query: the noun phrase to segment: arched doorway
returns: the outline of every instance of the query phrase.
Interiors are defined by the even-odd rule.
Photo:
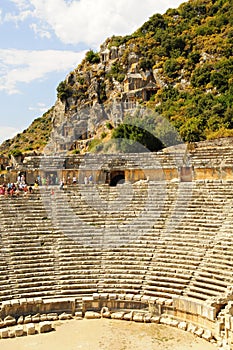
[[[110,186],[116,186],[117,184],[121,184],[125,182],[125,172],[123,171],[111,171],[110,176]]]

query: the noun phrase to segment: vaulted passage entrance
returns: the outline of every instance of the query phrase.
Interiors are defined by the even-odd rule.
[[[125,182],[125,172],[123,171],[111,171],[110,174],[110,186],[116,186],[117,184],[121,184]]]

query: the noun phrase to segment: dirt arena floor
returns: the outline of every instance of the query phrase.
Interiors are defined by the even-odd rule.
[[[212,350],[217,348],[213,345],[203,340],[193,336],[189,333],[170,327],[164,325],[148,324],[104,319],[96,320],[87,320],[74,320],[63,322],[56,322],[55,327],[56,331],[41,335],[26,336],[21,338],[5,339],[0,340],[0,349],[3,350],[93,350]]]

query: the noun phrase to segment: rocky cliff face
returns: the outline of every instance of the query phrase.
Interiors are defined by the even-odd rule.
[[[152,96],[165,84],[156,69],[149,69],[143,70],[140,66],[140,62],[141,56],[140,52],[135,53],[137,45],[131,45],[130,50],[123,44],[118,47],[114,46],[109,46],[109,38],[101,47],[100,51],[96,56],[97,63],[88,62],[88,54],[79,67],[68,75],[58,88],[58,97],[53,112],[53,116],[52,147],[49,148],[57,151],[71,147],[74,141],[91,139],[95,136],[98,129],[108,122],[114,127],[123,121],[125,115],[137,107],[140,103],[149,101]]]

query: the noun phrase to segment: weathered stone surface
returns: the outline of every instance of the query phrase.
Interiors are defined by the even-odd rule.
[[[117,294],[113,293],[110,293],[109,296],[109,300],[116,300],[117,298]]]
[[[111,313],[108,308],[109,307],[104,307],[102,308],[100,313],[102,317],[106,318],[110,318],[111,317]]]
[[[59,319],[59,318],[57,313],[51,313],[47,314],[47,320],[50,321],[55,321]]]
[[[52,323],[48,321],[43,322],[39,323],[39,332],[42,333],[46,333],[52,331]]]
[[[32,316],[30,315],[26,315],[28,316],[25,316],[24,320],[24,324],[27,324],[32,322]]]
[[[171,320],[167,317],[163,317],[163,315],[160,319],[160,323],[163,324],[170,325]]]
[[[120,312],[115,312],[111,314],[111,318],[114,319],[122,320],[124,317],[125,312],[119,311]]]
[[[47,321],[47,314],[44,314],[40,315],[40,321],[43,322]]]
[[[7,326],[12,326],[16,324],[16,320],[15,318],[11,316],[8,316],[4,318],[4,325]]]
[[[133,311],[132,311],[129,313],[124,314],[124,315],[123,319],[128,321],[132,321],[133,319]]]
[[[170,322],[170,326],[177,327],[178,327],[179,323],[179,321],[175,320],[172,319]]]
[[[135,313],[134,312],[133,321],[138,322],[144,322],[144,315],[145,314]]]
[[[24,323],[24,317],[22,316],[20,316],[17,321],[17,325],[18,324],[20,325]]]
[[[204,329],[203,328],[199,328],[193,333],[196,335],[200,337],[201,337],[204,332]]]
[[[87,311],[85,314],[85,318],[88,319],[97,319],[101,318],[101,317],[100,313],[95,312],[91,311]]]
[[[1,339],[5,339],[9,337],[9,330],[5,328],[4,328],[0,330],[0,337]]]
[[[144,322],[146,323],[150,323],[151,321],[151,314],[149,313],[147,314],[145,314],[144,317]]]
[[[159,324],[160,322],[160,317],[158,316],[155,316],[151,317],[151,323],[154,323]]]
[[[164,305],[164,304],[167,299],[163,298],[159,298],[156,300],[156,304],[160,305]]]
[[[31,317],[31,321],[36,323],[39,322],[40,322],[40,314],[38,313],[36,314]]]
[[[133,301],[134,295],[135,294],[126,294],[125,296],[125,300],[131,301],[132,299]]]
[[[72,315],[67,313],[63,313],[59,315],[59,320],[68,320],[72,319]],[[48,317],[47,318],[48,320]]]
[[[8,333],[9,338],[14,338],[15,337],[15,333],[14,329],[10,329]]]
[[[148,296],[142,296],[141,301],[143,303],[148,303],[150,299],[150,297]]]
[[[188,323],[187,331],[194,334],[197,329],[197,326],[194,325],[190,323],[189,325]]]
[[[109,295],[108,293],[100,293],[99,296],[100,300],[107,300]]]
[[[93,300],[99,300],[99,296],[100,298],[99,294],[100,293],[93,293]]]
[[[35,326],[35,324],[31,323],[30,323],[26,325],[26,329],[27,335],[34,335],[36,331]]]
[[[4,322],[1,318],[0,320],[0,328],[4,328],[5,327]]]
[[[185,322],[181,322],[178,324],[178,328],[185,331],[187,328],[187,323]]]
[[[205,330],[203,334],[202,333],[202,338],[203,338],[208,341],[210,341],[212,338],[212,334],[210,330]]]
[[[16,337],[20,337],[24,335],[24,327],[21,325],[17,325],[15,328],[15,335]]]
[[[172,306],[173,302],[173,300],[172,299],[169,299],[165,300],[165,305],[168,306]]]
[[[82,320],[83,316],[83,313],[80,311],[76,312],[75,313],[75,317],[77,318],[81,318]]]

